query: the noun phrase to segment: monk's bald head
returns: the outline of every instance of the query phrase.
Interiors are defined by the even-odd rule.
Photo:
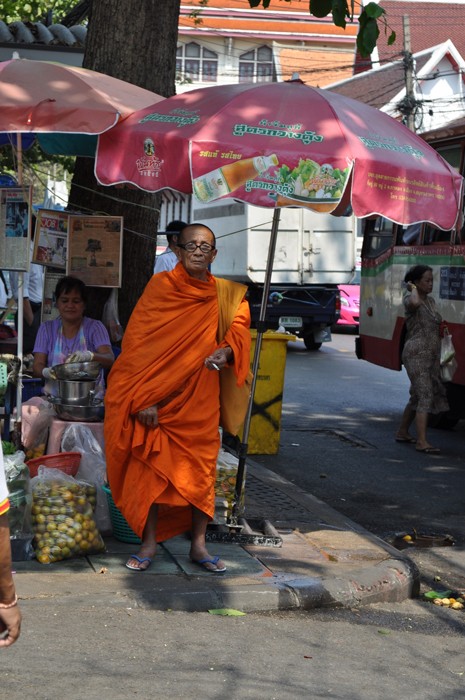
[[[212,246],[216,248],[216,239],[215,235],[211,229],[207,226],[201,223],[192,223],[185,226],[182,230],[177,239],[179,243],[184,243],[194,237],[197,233],[209,234],[211,240],[209,241]]]

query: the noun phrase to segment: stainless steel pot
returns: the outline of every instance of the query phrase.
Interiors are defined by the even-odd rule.
[[[91,405],[84,406],[76,404],[65,404],[57,401],[53,401],[54,410],[58,418],[68,421],[89,422],[95,422],[102,421],[104,417],[104,407],[103,402],[96,403]]]
[[[101,368],[101,365],[97,362],[78,362],[74,363],[65,363],[57,365],[51,368],[58,380],[89,380],[97,378]]]
[[[56,380],[48,380],[45,386],[45,392],[55,399],[59,399],[61,403],[69,404],[90,405],[94,400],[96,380]]]

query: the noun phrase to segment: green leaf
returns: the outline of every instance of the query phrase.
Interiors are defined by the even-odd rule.
[[[378,633],[384,635],[388,635],[392,632],[390,630],[384,629],[383,628],[378,630]]]
[[[377,4],[372,1],[365,6],[364,10],[369,18],[378,19],[384,14],[386,14],[385,10]]]
[[[396,33],[395,31],[391,31],[391,33],[389,37],[388,38],[387,44],[390,46],[394,44],[396,40]]]
[[[424,594],[424,597],[429,599],[444,598],[448,598],[452,592],[451,590],[450,590],[439,592],[432,590],[430,590]]]
[[[346,17],[348,16],[346,0],[333,0],[332,11],[333,21],[336,26],[341,27],[345,29],[346,25]]]
[[[310,0],[310,6],[309,4],[310,13],[314,16],[320,18],[324,17],[331,13],[333,8],[333,0]]]
[[[225,608],[221,608],[223,609],[212,609],[208,610],[209,613],[213,615],[228,616],[244,616],[247,614],[246,613],[233,609]]]
[[[363,17],[365,10],[360,17],[360,29],[357,38],[357,48],[363,58],[370,55],[374,49],[380,32],[376,20],[368,17],[366,15]]]

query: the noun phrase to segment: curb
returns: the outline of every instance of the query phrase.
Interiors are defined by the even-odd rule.
[[[159,583],[151,579],[152,586],[145,585],[141,579],[135,587],[128,588],[123,575],[111,575],[112,588],[100,584],[101,579],[78,574],[73,576],[75,585],[70,585],[69,576],[58,574],[53,575],[54,589],[46,595],[38,590],[34,574],[23,574],[19,588],[20,600],[43,605],[47,597],[55,605],[69,605],[71,599],[74,606],[103,605],[117,607],[186,612],[206,612],[211,609],[232,608],[245,612],[263,612],[338,607],[359,607],[381,602],[400,602],[419,594],[419,572],[414,563],[406,559],[387,559],[376,565],[351,571],[348,577],[337,576],[329,578],[291,578],[287,575],[275,573],[276,581],[262,584],[250,579],[224,579],[209,583],[189,580],[176,576]],[[95,586],[89,585],[91,579],[95,582]]]

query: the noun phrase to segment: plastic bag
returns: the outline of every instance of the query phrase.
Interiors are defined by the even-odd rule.
[[[441,376],[442,382],[448,382],[452,381],[454,375],[458,366],[458,365],[456,360],[454,356],[450,361],[440,367]]]
[[[32,512],[35,554],[38,561],[45,564],[70,558],[104,551],[105,546],[94,519],[92,501],[95,496],[95,486],[79,481],[59,470],[51,469],[41,466],[38,475],[31,480],[33,497]]]
[[[440,363],[441,378],[443,382],[451,382],[458,366],[455,357],[455,349],[452,342],[452,337],[447,328],[447,326],[444,330],[443,336],[441,340]]]
[[[76,477],[94,485],[96,489],[96,498],[95,519],[101,534],[112,534],[112,526],[107,497],[102,488],[106,481],[106,463],[103,450],[92,432],[87,426],[83,426],[76,423],[68,426],[64,431],[61,442],[61,451],[66,452],[79,452],[81,456],[80,466]]]
[[[238,458],[221,448],[218,455],[217,462],[215,489],[215,497],[223,499],[227,502],[227,509],[229,514],[231,513],[234,497],[236,484],[238,465]]]
[[[118,310],[118,292],[117,288],[113,288],[104,306],[102,317],[102,321],[108,331],[112,344],[121,341],[123,334],[123,330],[119,321]]]
[[[26,455],[26,459],[31,459],[43,456],[45,454],[51,423],[55,415],[54,407],[47,402],[42,402],[38,412],[33,421],[28,432],[24,435],[23,439]]]
[[[452,342],[452,337],[447,328],[445,328],[443,336],[441,340],[440,362],[441,366],[449,363],[455,356],[455,349]]]
[[[33,558],[34,554],[32,546],[33,534],[31,513],[32,509],[32,502],[31,481],[28,467],[25,463],[25,454],[20,450],[11,455],[5,455],[4,460],[6,481],[9,494],[10,508],[7,515],[10,533],[10,541],[13,561],[25,561]]]

